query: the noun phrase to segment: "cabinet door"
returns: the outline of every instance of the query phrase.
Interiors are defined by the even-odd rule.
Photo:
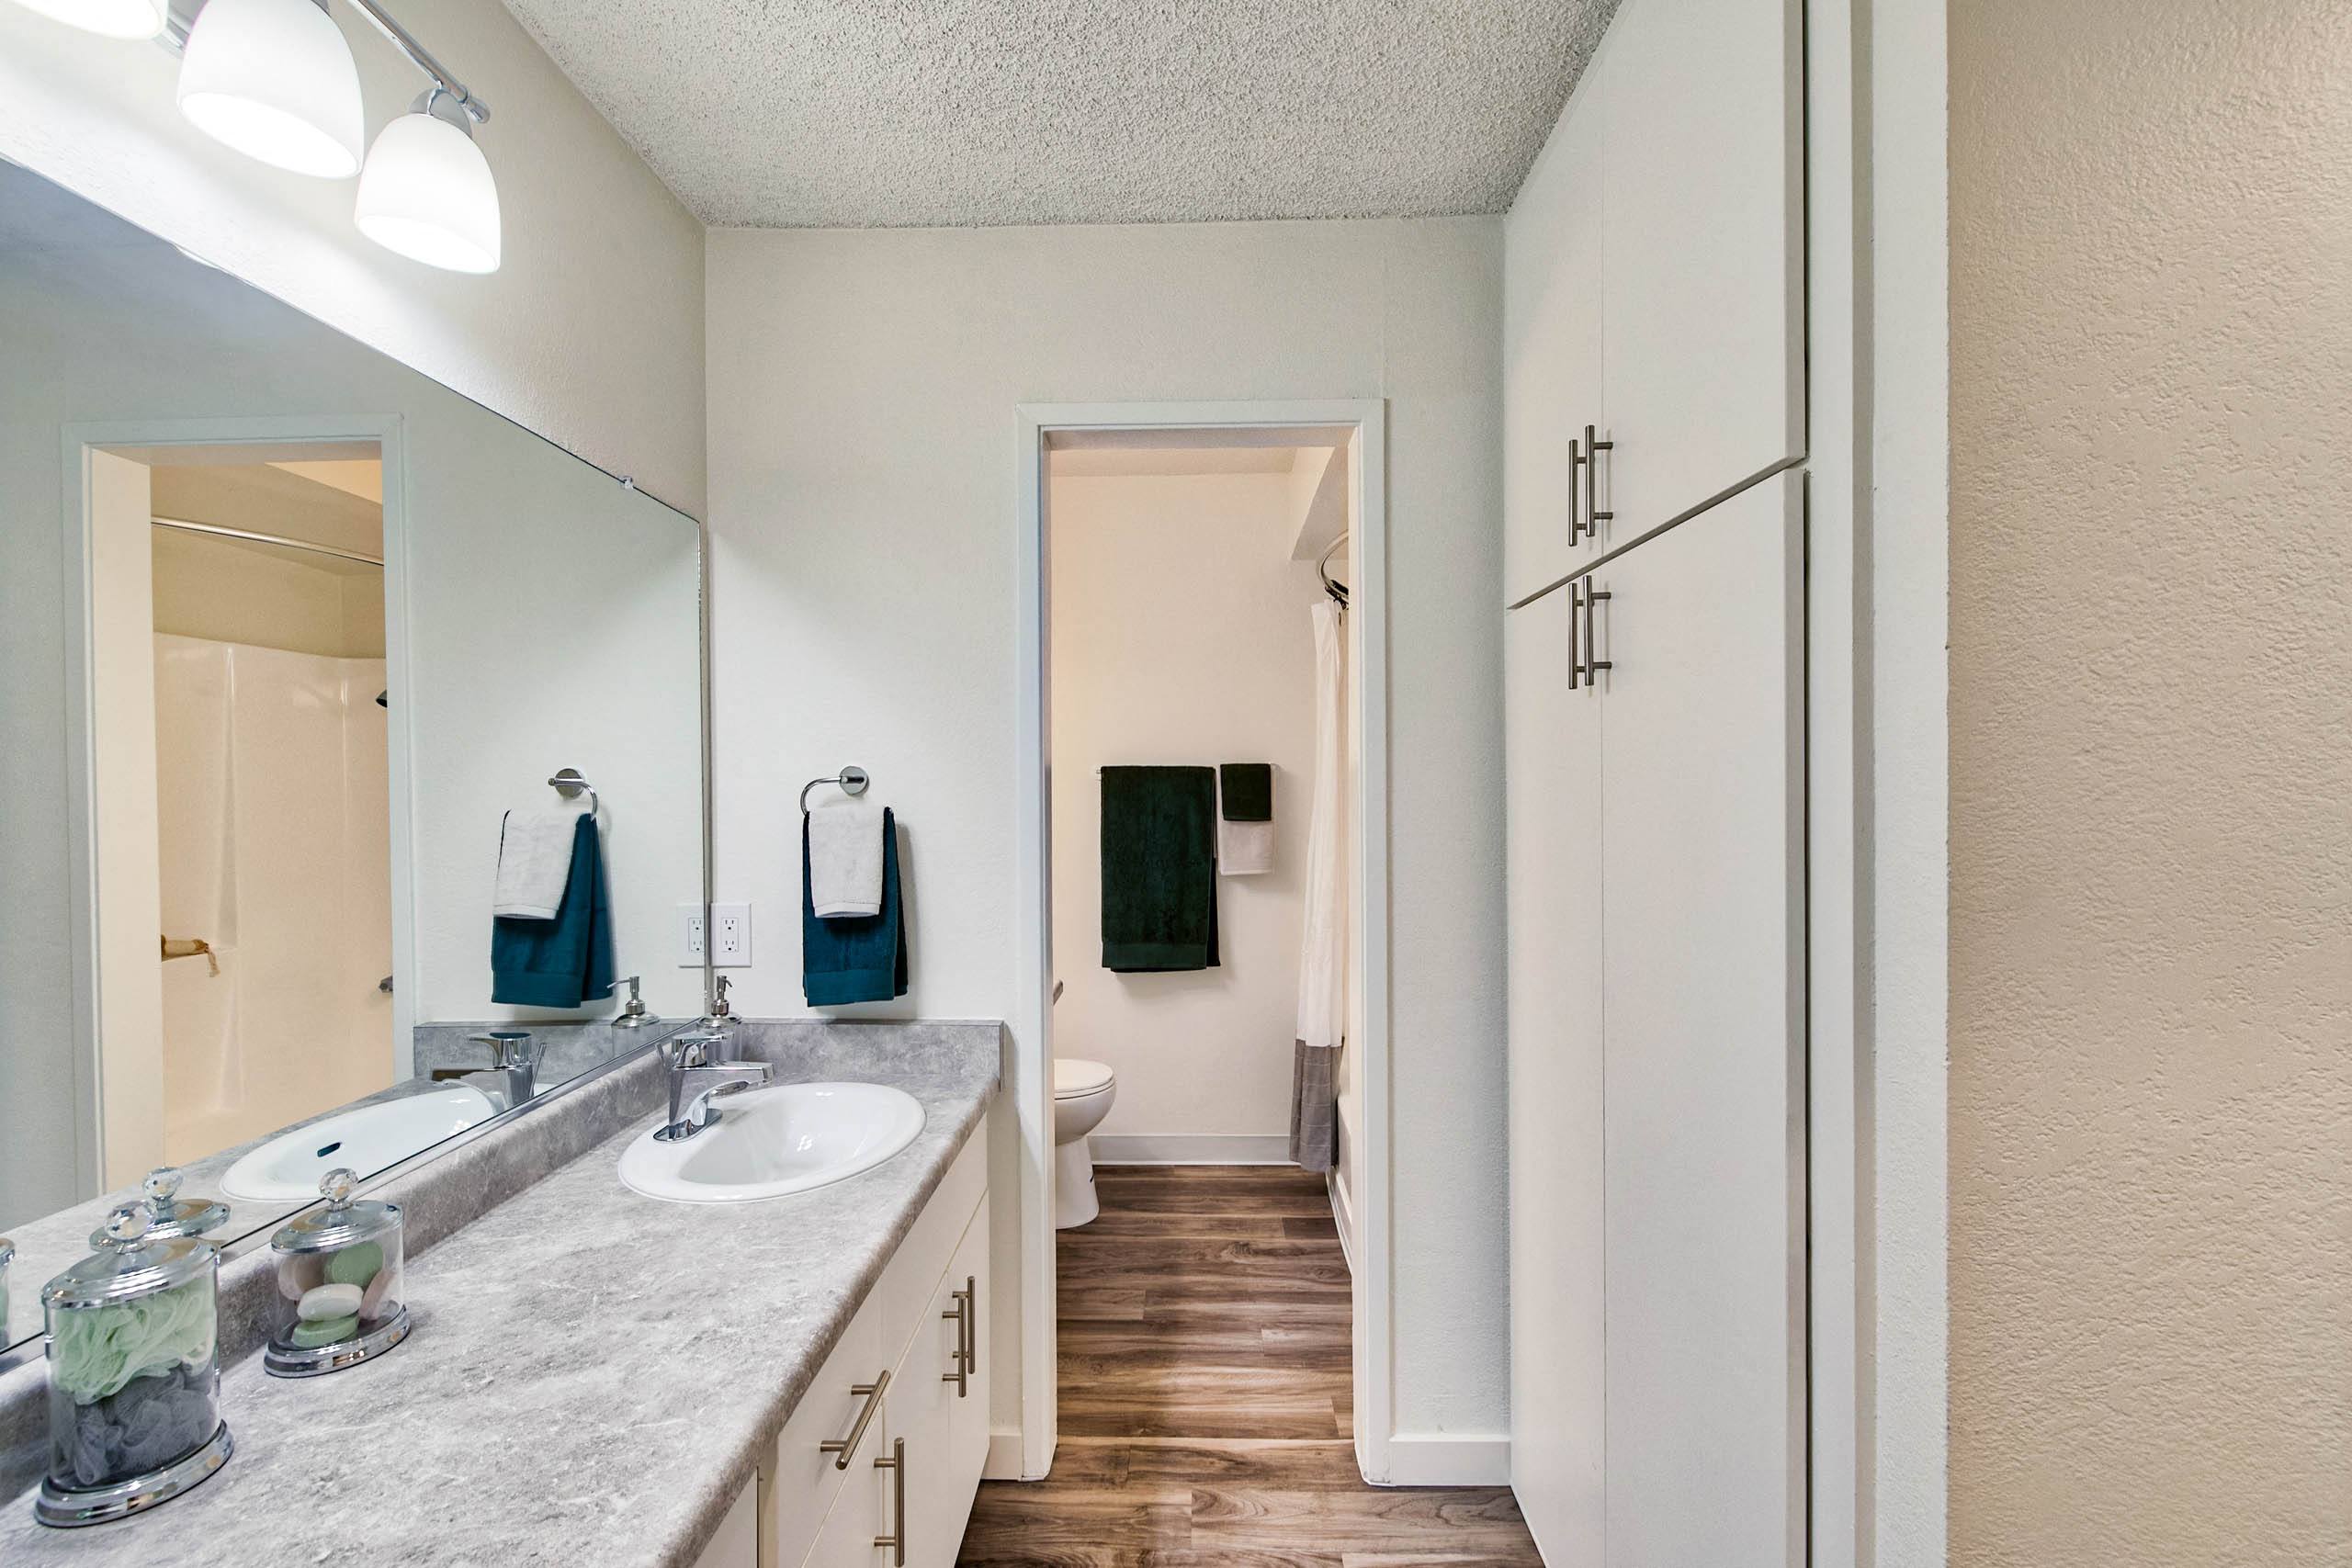
[[[716,1534],[698,1556],[694,1568],[758,1568],[756,1481],[746,1484],[730,1506]]]
[[[761,1471],[760,1527],[762,1568],[798,1568],[827,1517],[837,1492],[867,1477],[881,1439],[879,1404],[868,1418],[845,1465],[821,1445],[849,1438],[871,1398],[856,1390],[876,1384],[885,1370],[876,1303],[870,1298],[854,1316],[780,1433],[771,1461]]]
[[[889,1410],[896,1396],[895,1388],[884,1403],[827,1516],[804,1557],[805,1568],[891,1568],[893,1559],[889,1549],[875,1544],[893,1528],[893,1471],[876,1467],[875,1457],[888,1458],[893,1453]],[[794,1568],[786,1561],[773,1568]]]
[[[1635,1568],[1669,1564],[1793,1565],[1804,1561],[1804,1275],[1802,490],[1795,475],[1770,480],[1613,561],[1600,572],[1605,712],[1602,775],[1605,1065],[1604,1126],[1608,1562]]]
[[[1603,458],[1602,497],[1622,542],[1803,448],[1801,48],[1799,0],[1623,0],[1589,72],[1607,118],[1605,254],[1606,425],[1614,447]]]
[[[1514,602],[1558,580],[1592,548],[1589,539],[1570,540],[1570,519],[1583,511],[1583,479],[1571,461],[1585,425],[1602,423],[1602,228],[1604,140],[1600,114],[1590,96],[1580,91],[1565,112],[1513,206],[1505,245],[1505,601]]]
[[[985,1196],[949,1268],[948,1286],[959,1288],[967,1284],[971,1289],[969,1341],[973,1358],[961,1392],[950,1406],[950,1491],[956,1503],[955,1534],[959,1542],[987,1460],[990,1438],[990,1393],[993,1360],[983,1339],[989,1327],[985,1315],[989,1299],[990,1207]]]
[[[967,1340],[963,1326],[967,1285],[977,1295],[987,1240],[985,1201],[964,1235],[893,1379],[888,1402],[893,1443],[902,1443],[907,1516],[893,1526],[906,1532],[908,1568],[950,1568],[956,1559],[987,1453],[986,1385],[976,1386],[968,1372],[957,1381],[958,1351]]]
[[[1510,1191],[1512,1356],[1512,1481],[1523,1514],[1548,1562],[1596,1563],[1601,1552],[1603,1373],[1601,1268],[1602,990],[1600,837],[1603,697],[1567,684],[1575,647],[1568,590],[1559,590],[1506,617],[1509,957]]]

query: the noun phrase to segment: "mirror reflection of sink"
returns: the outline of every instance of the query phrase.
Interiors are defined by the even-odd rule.
[[[237,1160],[221,1179],[222,1192],[232,1200],[285,1201],[316,1199],[322,1175],[341,1166],[368,1176],[487,1119],[497,1110],[490,1097],[475,1087],[461,1085],[341,1111],[273,1138]]]
[[[645,1196],[682,1202],[741,1202],[784,1196],[829,1185],[874,1168],[903,1150],[922,1132],[925,1116],[919,1102],[900,1089],[865,1082],[783,1084],[729,1095],[713,1101],[718,1118],[697,1135],[676,1142],[661,1141],[650,1131],[630,1143],[620,1159],[619,1175],[626,1185]]]

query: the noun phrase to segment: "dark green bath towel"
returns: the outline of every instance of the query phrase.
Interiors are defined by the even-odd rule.
[[[1219,764],[1219,778],[1222,819],[1233,822],[1260,822],[1272,819],[1272,769],[1269,762]]]
[[[1102,965],[1112,971],[1135,973],[1204,969],[1219,964],[1215,851],[1216,775],[1208,767],[1106,767],[1102,769],[1101,847]]]
[[[611,918],[601,857],[601,836],[594,816],[583,812],[576,825],[568,879],[560,905],[552,920],[494,917],[492,949],[493,1002],[554,1009],[578,1008],[608,996],[615,983]]]
[[[827,1007],[892,999],[908,992],[910,969],[900,884],[899,856],[893,812],[887,807],[882,813],[883,853],[882,905],[873,917],[820,918],[815,915],[808,861],[808,818],[803,818],[803,972],[805,998],[811,1007]]]

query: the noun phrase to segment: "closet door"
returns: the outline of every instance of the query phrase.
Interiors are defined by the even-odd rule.
[[[1602,967],[1600,932],[1601,694],[1568,686],[1574,643],[1569,592],[1564,588],[1507,615],[1508,949],[1513,1483],[1523,1514],[1548,1562],[1596,1563],[1602,1547],[1601,1035]]]
[[[1611,563],[1599,577],[1606,729],[1602,775],[1605,1061],[1607,1562],[1628,1568],[1781,1568],[1804,1561],[1804,1379],[1802,489],[1794,474],[1767,481]]]
[[[1627,540],[1804,447],[1801,0],[1623,0],[1591,68],[1608,123],[1603,207],[1608,452],[1601,462],[1603,507],[1615,513],[1616,541]]]
[[[1508,604],[1555,581],[1593,551],[1589,537],[1571,538],[1571,520],[1586,512],[1583,472],[1572,461],[1586,425],[1602,423],[1602,224],[1604,138],[1601,113],[1590,96],[1580,91],[1565,112],[1514,205],[1506,238],[1504,292],[1505,329],[1505,586]]]

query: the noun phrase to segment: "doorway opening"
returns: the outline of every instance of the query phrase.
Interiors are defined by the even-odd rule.
[[[146,1170],[216,1154],[390,1086],[396,1060],[392,676],[389,671],[383,444],[373,440],[88,443],[82,452],[81,555],[86,585],[84,687],[86,834],[91,906],[84,971],[95,1051],[92,1115],[99,1188],[135,1183]]]

